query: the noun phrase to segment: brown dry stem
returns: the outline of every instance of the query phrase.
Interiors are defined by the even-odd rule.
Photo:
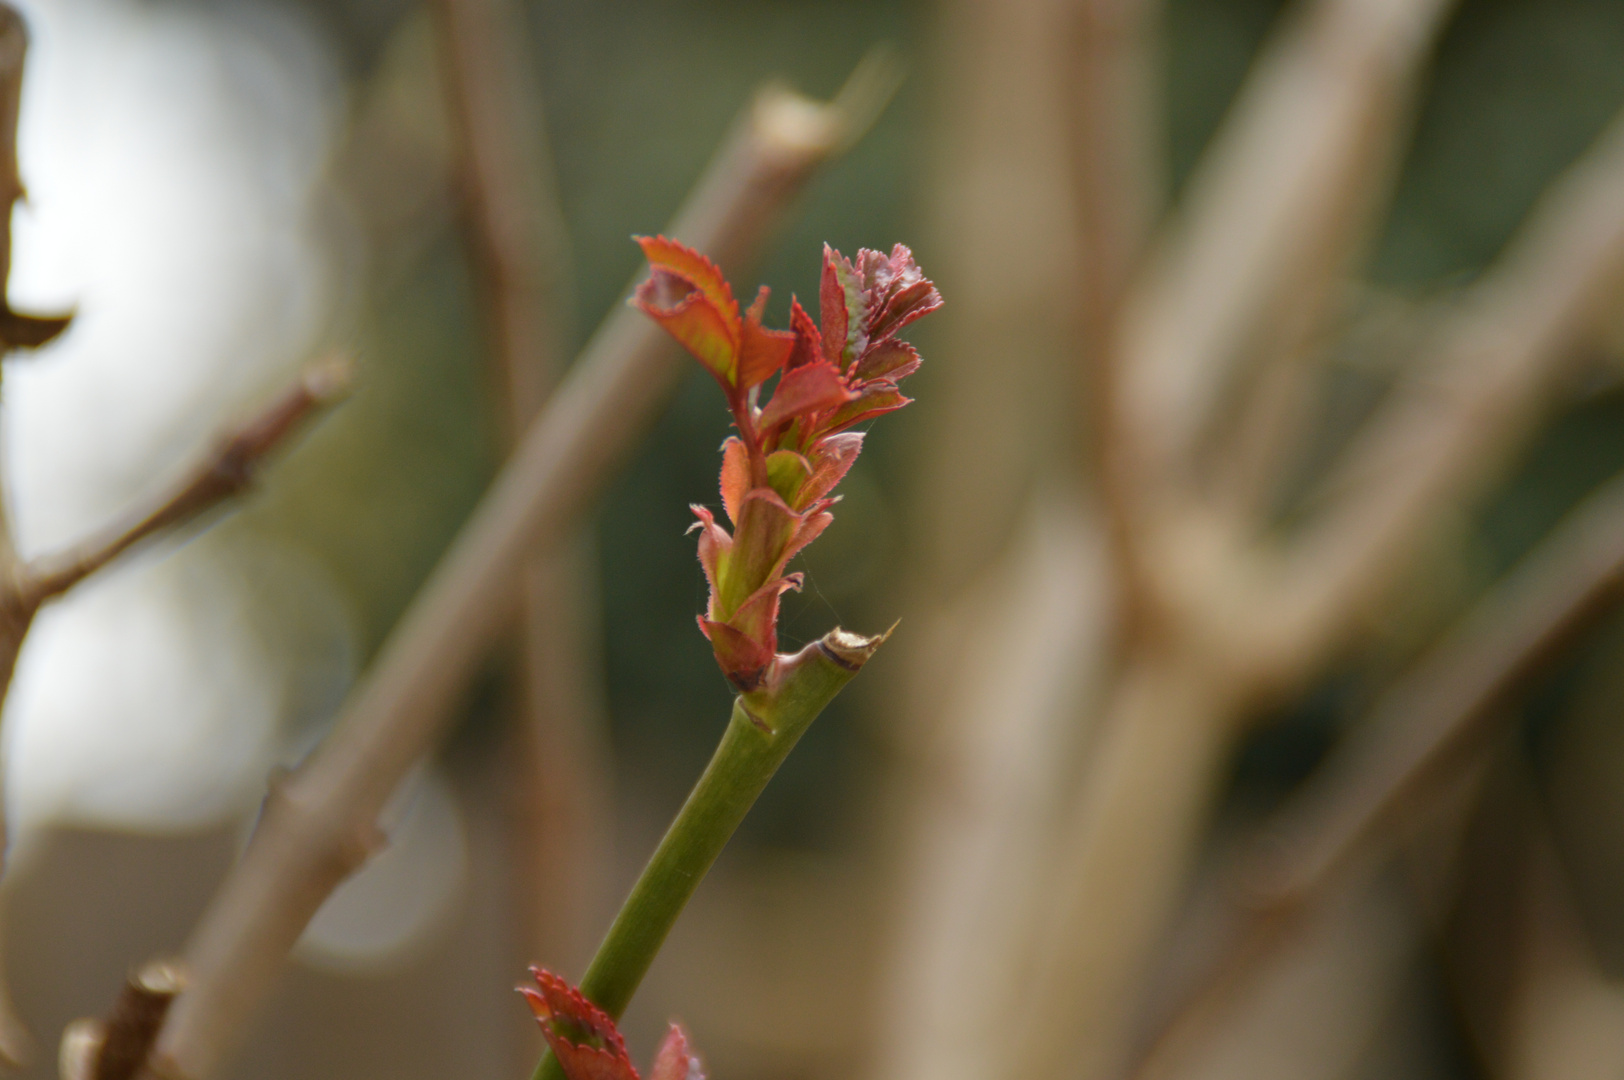
[[[1078,0],[1074,14],[1073,84],[1068,95],[1073,204],[1082,259],[1081,328],[1087,446],[1122,591],[1121,615],[1129,629],[1142,625],[1151,596],[1150,575],[1135,537],[1140,530],[1134,429],[1125,423],[1119,407],[1122,359],[1118,338],[1120,307],[1131,277],[1141,257],[1158,207],[1162,167],[1156,142],[1153,31],[1160,13],[1160,0]]]
[[[1395,156],[1395,143],[1435,32],[1451,5],[1449,0],[1321,0],[1291,15],[1260,61],[1191,182],[1191,192],[1171,222],[1124,314],[1124,408],[1146,443],[1145,466],[1153,483],[1184,483],[1243,360],[1294,353],[1323,324],[1324,308],[1368,233]]]
[[[1320,264],[1319,282],[1337,281],[1354,250],[1340,216],[1369,197],[1371,179],[1350,183],[1343,173],[1381,177],[1399,126],[1395,121],[1444,6],[1431,2],[1364,4],[1325,0],[1273,52],[1255,81],[1274,90],[1243,102],[1231,123],[1238,144],[1258,142],[1206,205],[1197,198],[1183,246],[1169,248],[1127,305],[1124,361],[1131,421],[1141,438],[1161,440],[1140,455],[1137,485],[1153,501],[1136,541],[1156,570],[1165,623],[1127,661],[1122,687],[1108,706],[1060,852],[1053,913],[1034,934],[1029,1010],[1008,1073],[1020,1077],[1098,1076],[1118,1066],[1143,976],[1177,892],[1236,724],[1256,702],[1303,685],[1381,602],[1442,516],[1469,500],[1548,411],[1571,349],[1582,341],[1624,259],[1624,137],[1611,132],[1553,189],[1444,342],[1455,363],[1434,363],[1426,393],[1402,392],[1350,456],[1358,475],[1369,478],[1371,447],[1386,470],[1320,518],[1279,554],[1247,543],[1248,523],[1217,516],[1194,490],[1204,431],[1237,355],[1256,340],[1288,277]],[[1305,118],[1329,128],[1300,139],[1274,138],[1300,128]],[[1316,100],[1315,113],[1294,114],[1301,100]],[[1322,284],[1298,300],[1330,295]]]
[[[1624,118],[1621,114],[1583,157],[1551,187],[1492,270],[1473,288],[1420,365],[1349,450],[1326,486],[1329,505],[1285,554],[1258,621],[1267,628],[1273,661],[1284,671],[1305,671],[1342,643],[1380,602],[1441,509],[1480,494],[1555,404],[1580,349],[1601,331],[1601,319],[1624,274]]]
[[[243,1030],[307,923],[333,889],[362,863],[377,841],[377,816],[405,774],[434,746],[470,673],[510,623],[514,606],[513,582],[537,550],[557,550],[666,400],[684,367],[661,328],[627,309],[611,316],[586,347],[388,639],[371,671],[352,694],[329,737],[280,785],[247,849],[196,927],[184,953],[194,982],[176,1002],[148,1066],[159,1075],[197,1080],[213,1074]],[[752,261],[787,204],[814,171],[859,136],[895,89],[894,70],[882,60],[862,64],[836,100],[826,106],[774,87],[759,94],[670,231],[732,270]]]
[[[1246,879],[1254,903],[1266,908],[1289,906],[1324,888],[1357,848],[1416,799],[1478,740],[1479,726],[1548,662],[1624,601],[1624,479],[1619,477],[1585,500],[1453,629],[1408,676],[1397,683],[1268,829],[1266,844]]]
[[[105,1020],[82,1020],[74,1022],[65,1033],[59,1058],[60,1080],[132,1080],[143,1063],[169,1007],[186,982],[184,971],[170,962],[155,961],[132,973]]]
[[[1061,480],[1048,472],[1109,448],[1100,424],[1081,447],[1066,423],[1074,398],[1057,398],[1053,388],[1076,386],[1091,409],[1106,399],[1096,381],[1113,375],[1103,356],[1110,315],[1156,207],[1151,35],[1157,0],[1011,0],[998,6],[957,0],[942,7],[936,179],[931,190],[933,271],[949,298],[931,355],[931,433],[913,569],[932,575],[911,605],[907,686],[898,692],[895,778],[885,786],[901,803],[893,821],[887,970],[872,1075],[890,1080],[981,1080],[998,1072],[1015,1019],[1026,1004],[1022,948],[1049,861],[1049,830],[1079,742],[1071,718],[1105,673],[1114,583],[1094,506],[1082,507],[1072,468]]]
[[[1392,0],[1378,4],[1323,0],[1299,15],[1267,52],[1198,175],[1190,198],[1124,300],[1113,361],[1120,369],[1116,399],[1095,407],[1115,411],[1119,441],[1104,492],[1123,534],[1117,541],[1141,574],[1139,609],[1151,614],[1104,709],[1099,733],[1065,828],[1050,915],[1040,920],[1029,951],[1034,968],[1027,1014],[1007,1073],[1020,1077],[1101,1076],[1118,1064],[1143,971],[1169,915],[1237,716],[1257,693],[1255,660],[1240,654],[1248,644],[1234,620],[1255,573],[1234,565],[1241,522],[1219,518],[1192,492],[1199,449],[1240,359],[1288,307],[1307,306],[1297,336],[1278,340],[1275,351],[1288,355],[1319,322],[1330,283],[1341,278],[1372,213],[1404,109],[1444,5],[1436,0]]]
[[[249,487],[262,460],[284,441],[312,411],[334,399],[347,380],[347,368],[335,361],[312,368],[268,409],[225,436],[211,455],[149,510],[63,552],[29,561],[20,559],[4,511],[4,496],[0,491],[0,703],[9,688],[22,643],[41,604],[65,592],[146,538],[184,526]],[[32,316],[13,311],[5,293],[11,266],[11,215],[14,204],[26,195],[19,171],[16,139],[28,35],[21,16],[8,4],[0,3],[0,354],[43,346],[68,328],[72,316]],[[31,1041],[0,984],[0,1057],[13,1066],[25,1062],[31,1051]],[[0,813],[0,838],[6,825]]]
[[[350,363],[338,356],[309,367],[264,410],[220,438],[213,450],[149,509],[65,551],[39,557],[24,563],[10,592],[11,600],[30,612],[45,601],[63,593],[134,546],[156,534],[175,530],[252,487],[265,460],[311,417],[347,394],[351,379]]]
[[[1624,477],[1611,482],[1572,513],[1391,689],[1289,803],[1263,828],[1257,845],[1225,877],[1238,885],[1244,906],[1204,973],[1158,1036],[1151,1058],[1179,1057],[1174,1048],[1215,1039],[1215,1028],[1235,1023],[1237,987],[1249,986],[1292,945],[1298,930],[1357,867],[1380,863],[1396,821],[1425,820],[1487,739],[1487,724],[1508,715],[1508,701],[1566,647],[1624,601]]]
[[[561,372],[568,294],[565,225],[554,194],[539,91],[525,53],[524,10],[511,0],[439,0],[433,6],[440,36],[444,85],[458,145],[456,162],[468,236],[483,304],[505,451],[511,452],[519,436],[540,411]],[[591,901],[607,871],[608,771],[601,732],[602,708],[590,643],[593,603],[587,551],[567,549],[527,567],[517,622],[511,738],[515,751],[515,826],[512,837],[520,944],[528,961],[543,960],[555,970],[578,970],[588,955]]]

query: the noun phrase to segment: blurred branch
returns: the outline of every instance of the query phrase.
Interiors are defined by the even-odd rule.
[[[21,563],[12,555],[10,570],[0,582],[0,701],[8,690],[23,642],[41,605],[65,593],[142,541],[187,525],[251,488],[264,461],[291,438],[312,415],[336,401],[347,390],[351,375],[349,361],[336,357],[313,364],[267,407],[246,422],[224,434],[214,450],[151,509],[61,553]],[[0,984],[0,1057],[19,1065],[31,1055],[32,1047],[27,1031],[13,1013],[5,987]],[[0,837],[5,833],[4,815],[0,812]]]
[[[1497,1018],[1503,1026],[1500,1059],[1491,1063],[1491,1074],[1504,1080],[1585,1080],[1624,1073],[1624,988],[1603,969],[1580,915],[1571,886],[1537,799],[1530,799],[1529,813],[1534,819],[1521,860],[1523,873],[1517,926],[1513,928],[1511,978],[1505,1015]]]
[[[41,604],[60,595],[142,540],[192,520],[248,487],[261,460],[283,441],[306,415],[335,396],[344,381],[336,365],[314,368],[269,409],[227,437],[208,461],[150,512],[64,553],[24,563],[18,556],[0,494],[0,701],[8,691],[23,641]],[[25,193],[20,176],[16,143],[27,42],[26,25],[13,7],[0,1],[0,354],[40,347],[67,329],[72,316],[33,317],[13,311],[5,294],[11,267],[12,207]],[[17,1066],[29,1056],[32,1041],[12,1010],[9,995],[0,986],[0,1057]],[[0,812],[0,844],[6,831]]]
[[[1299,13],[1266,53],[1197,176],[1190,199],[1123,301],[1119,354],[1118,428],[1134,435],[1110,451],[1117,459],[1110,494],[1129,530],[1152,632],[1133,643],[1061,830],[1048,913],[1034,922],[1029,958],[1034,970],[1005,1073],[1023,1080],[1078,1076],[1093,1080],[1119,1067],[1148,959],[1169,917],[1233,734],[1233,723],[1258,693],[1252,635],[1236,631],[1250,575],[1233,564],[1235,522],[1216,518],[1192,490],[1200,443],[1239,359],[1293,304],[1310,308],[1301,325],[1316,328],[1330,284],[1343,276],[1376,202],[1369,195],[1391,168],[1401,112],[1447,4],[1441,0],[1321,0]]]
[[[562,317],[568,297],[566,228],[553,189],[539,92],[530,76],[522,8],[510,0],[437,0],[431,5],[438,30],[445,93],[458,149],[454,166],[467,220],[467,235],[481,289],[503,405],[501,420],[509,446],[515,443],[544,404],[561,368]]]
[[[985,1080],[996,1072],[1013,1019],[1024,1005],[1022,944],[1049,860],[1048,828],[1062,801],[1076,742],[1075,707],[1104,676],[1115,588],[1096,513],[1082,505],[1070,464],[1081,464],[1074,421],[1077,396],[1105,320],[1078,319],[1079,287],[1108,301],[1130,251],[1152,201],[1124,188],[1154,135],[1132,129],[1143,116],[1101,117],[1117,104],[1148,111],[1133,62],[1106,61],[1116,47],[1144,47],[1132,21],[1098,26],[1075,0],[943,0],[933,54],[934,150],[928,200],[931,262],[948,297],[930,356],[932,391],[913,518],[904,674],[888,731],[893,771],[882,788],[897,800],[886,821],[886,952],[881,1016],[869,1027],[877,1049],[867,1075],[888,1080]],[[1091,276],[1092,242],[1072,225],[1086,191],[1103,272]],[[1102,8],[1156,7],[1156,0],[1109,0]],[[1111,66],[1097,74],[1077,67],[1084,54]],[[995,356],[1021,357],[1018,365],[988,363]]]
[[[1131,627],[1140,623],[1148,597],[1148,569],[1140,564],[1144,548],[1137,541],[1136,490],[1142,483],[1129,442],[1136,434],[1121,416],[1118,323],[1122,298],[1148,237],[1162,187],[1155,107],[1153,29],[1160,13],[1161,0],[1077,0],[1070,70],[1073,84],[1067,96],[1073,197],[1082,258],[1081,320],[1088,444],[1113,554],[1124,593],[1121,614]]]
[[[269,793],[260,823],[247,849],[202,918],[185,950],[193,982],[177,1001],[148,1066],[159,1075],[197,1080],[214,1073],[315,912],[335,887],[361,864],[379,842],[377,816],[404,775],[433,745],[470,673],[509,623],[514,608],[514,579],[537,550],[556,550],[651,421],[684,369],[664,330],[624,309],[601,326],[394,630],[368,676],[349,699],[332,732],[302,765]],[[671,228],[672,233],[732,269],[750,261],[762,247],[769,228],[814,171],[857,139],[896,88],[894,70],[886,60],[874,57],[861,64],[837,98],[826,106],[774,87],[761,92]]]
[[[1559,654],[1624,601],[1624,476],[1610,481],[1571,513],[1405,677],[1396,684],[1267,829],[1265,841],[1246,876],[1247,895],[1264,908],[1288,907],[1323,889],[1357,848],[1419,796],[1440,770],[1459,760],[1485,720]]]
[[[1274,946],[1245,981],[1230,981],[1201,1000],[1203,1011],[1156,1042],[1146,1059],[1132,1073],[1133,1080],[1215,1080],[1240,1076],[1252,1080],[1340,1080],[1361,1074],[1357,1067],[1403,994],[1403,983],[1414,976],[1414,956],[1426,930],[1400,877],[1385,865],[1321,898],[1280,930]]]
[[[312,367],[270,407],[222,440],[212,455],[152,510],[62,553],[26,562],[19,559],[0,493],[0,701],[8,691],[22,645],[41,604],[64,593],[141,541],[193,520],[249,487],[262,460],[285,440],[310,413],[333,400],[348,383],[348,367],[338,361]],[[24,196],[16,144],[27,43],[27,29],[14,7],[0,1],[0,354],[40,347],[67,329],[72,316],[33,317],[13,311],[6,294],[11,266],[11,221],[14,204]],[[23,1064],[31,1050],[31,1039],[10,1005],[10,996],[0,984],[0,1054],[10,1066]],[[111,1022],[113,1035],[100,1052],[95,1080],[115,1080],[132,1074],[145,1050],[145,1042],[134,1050],[127,1070],[108,1065],[128,1042],[124,1036],[129,1009],[121,1006]],[[0,811],[0,844],[4,843],[5,823]]]
[[[1063,802],[1071,758],[1089,733],[1076,730],[1080,703],[1093,700],[1109,677],[1112,601],[1109,557],[1097,520],[1057,497],[1032,500],[1025,524],[1006,553],[945,610],[930,611],[911,632],[919,658],[899,701],[929,717],[918,738],[899,739],[896,756],[907,764],[887,788],[900,796],[902,830],[901,851],[885,861],[896,877],[889,896],[891,951],[876,1063],[867,1075],[883,1080],[985,1080],[994,1075],[1025,1001],[1025,935],[1045,895],[1052,822]]]
[[[1624,273],[1624,120],[1623,114],[1542,198],[1528,222],[1443,332],[1421,376],[1403,384],[1348,452],[1326,486],[1331,503],[1289,548],[1257,623],[1266,629],[1273,661],[1282,671],[1304,670],[1338,644],[1384,594],[1443,507],[1457,505],[1484,486],[1549,409],[1577,347],[1594,332]]]
[[[1026,1009],[1019,1022],[1002,1075],[1012,1078],[1102,1077],[1119,1067],[1147,964],[1170,918],[1227,751],[1239,689],[1228,673],[1211,667],[1200,657],[1142,648],[1129,661],[1097,722],[1100,729],[1086,759],[1082,785],[1062,819],[1046,907],[1033,922],[1028,959],[1034,968],[1025,989]]]
[[[456,163],[490,344],[505,451],[511,452],[519,436],[540,411],[562,368],[563,313],[568,301],[566,227],[553,189],[539,89],[530,74],[522,7],[511,0],[438,0],[432,6],[437,19],[446,91],[458,147]],[[555,970],[578,970],[589,946],[588,918],[593,893],[606,873],[608,776],[601,736],[601,704],[592,684],[599,674],[588,643],[593,603],[585,549],[566,550],[527,566],[517,622],[517,662],[511,723],[517,808],[512,852],[521,945],[529,961],[543,960]]]
[[[1190,184],[1190,194],[1159,245],[1125,315],[1125,408],[1146,441],[1146,467],[1161,484],[1183,482],[1244,357],[1292,355],[1323,324],[1325,308],[1371,228],[1379,193],[1392,172],[1402,123],[1438,26],[1453,5],[1449,0],[1322,0],[1294,13],[1262,56]]]
[[[105,1021],[95,1020],[77,1020],[64,1035],[59,1062],[60,1080],[132,1080],[142,1065],[172,1001],[185,984],[184,971],[168,963],[156,960],[131,974]]]
[[[20,174],[16,142],[27,41],[26,27],[20,15],[8,4],[0,3],[0,283],[8,283],[11,265],[11,218],[13,206],[26,195]],[[67,328],[72,316],[35,317],[13,312],[4,290],[0,288],[0,352],[36,348],[52,340]]]
[[[336,357],[311,366],[269,406],[219,440],[214,450],[153,508],[66,551],[41,557],[23,564],[7,601],[31,613],[47,600],[60,595],[137,544],[158,533],[184,525],[251,487],[264,460],[284,443],[310,417],[346,394],[352,377],[349,361]]]
[[[1484,736],[1483,725],[1506,714],[1506,702],[1578,638],[1624,601],[1624,479],[1621,475],[1595,493],[1561,523],[1383,698],[1261,832],[1259,840],[1233,873],[1246,907],[1202,976],[1158,1036],[1152,1059],[1167,1057],[1170,1048],[1203,1041],[1214,1028],[1234,1025],[1236,987],[1250,984],[1296,937],[1355,862],[1371,862],[1370,848],[1407,808],[1406,820],[1425,818]]]

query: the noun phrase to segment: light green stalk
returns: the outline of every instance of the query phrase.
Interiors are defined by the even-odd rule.
[[[731,719],[716,752],[643,871],[605,937],[579,986],[584,996],[618,1021],[681,911],[758,796],[806,729],[889,636],[865,637],[837,629],[793,655],[778,658],[761,688],[735,698]],[[532,1080],[565,1080],[563,1071],[549,1051],[535,1069]]]

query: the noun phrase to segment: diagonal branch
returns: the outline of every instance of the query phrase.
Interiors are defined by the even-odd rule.
[[[1267,908],[1294,904],[1326,885],[1357,848],[1428,788],[1429,782],[1463,755],[1497,707],[1624,600],[1624,476],[1611,480],[1562,521],[1408,676],[1397,683],[1267,831],[1267,842],[1248,875],[1248,891]]]
[[[24,563],[12,591],[14,602],[31,612],[45,601],[63,593],[134,546],[160,532],[171,530],[194,520],[252,486],[265,459],[278,448],[311,416],[346,394],[351,376],[349,362],[336,358],[311,366],[266,409],[220,438],[214,450],[152,508],[65,551]]]
[[[1224,1003],[1282,946],[1299,917],[1334,888],[1391,823],[1424,814],[1486,734],[1485,726],[1505,714],[1504,705],[1554,658],[1624,601],[1624,477],[1616,478],[1593,494],[1496,585],[1438,645],[1380,699],[1373,711],[1260,833],[1260,840],[1233,871],[1247,908],[1206,971],[1156,1038],[1157,1048],[1198,1039],[1197,1031],[1233,1021]]]
[[[685,369],[661,328],[624,310],[607,319],[551,399],[391,635],[372,670],[347,703],[330,735],[300,767],[271,791],[253,840],[205,913],[185,949],[191,987],[176,1000],[149,1064],[159,1075],[197,1080],[215,1073],[307,924],[331,891],[377,847],[377,815],[406,773],[433,747],[467,678],[511,620],[515,579],[536,551],[557,550],[651,421]],[[896,88],[895,72],[883,59],[862,63],[834,102],[823,106],[778,88],[759,95],[671,229],[674,234],[732,268],[754,260],[775,220],[815,170],[859,137]]]
[[[507,453],[543,406],[561,370],[568,287],[566,229],[552,186],[540,93],[524,55],[523,7],[512,0],[438,0],[433,6],[440,36],[444,87],[458,142],[457,167],[467,233],[485,314],[501,429]],[[607,753],[602,744],[602,709],[589,631],[594,605],[586,550],[579,546],[527,567],[518,616],[509,723],[515,824],[510,839],[520,946],[528,960],[543,958],[555,969],[578,970],[590,945],[588,919],[594,892],[607,872]]]
[[[1624,117],[1622,113],[1588,153],[1551,188],[1494,269],[1472,292],[1420,368],[1422,375],[1403,384],[1354,445],[1325,486],[1330,504],[1287,549],[1258,624],[1266,628],[1274,663],[1282,670],[1305,670],[1349,633],[1404,568],[1419,539],[1442,509],[1481,489],[1551,407],[1576,349],[1599,328],[1600,319],[1624,273]]]
[[[1295,13],[1262,58],[1190,185],[1190,193],[1150,264],[1124,319],[1125,406],[1146,444],[1144,468],[1165,482],[1186,480],[1199,442],[1204,438],[1242,360],[1264,345],[1286,352],[1319,327],[1334,284],[1345,273],[1380,204],[1374,196],[1391,174],[1401,123],[1436,31],[1452,6],[1451,0],[1323,0]],[[1265,340],[1284,326],[1292,330],[1278,341]]]
[[[1250,568],[1234,566],[1233,527],[1194,494],[1198,451],[1241,358],[1294,300],[1298,274],[1335,280],[1357,249],[1358,222],[1375,211],[1372,189],[1388,174],[1403,107],[1448,0],[1320,0],[1297,13],[1266,54],[1195,181],[1187,203],[1137,275],[1123,304],[1118,336],[1121,426],[1134,440],[1118,448],[1118,497],[1130,499],[1136,558],[1154,579],[1142,584],[1154,627],[1130,651],[1116,690],[1104,699],[1098,732],[1063,824],[1048,906],[1030,934],[1028,1001],[1005,1074],[1025,1078],[1108,1075],[1119,1066],[1146,963],[1169,917],[1228,748],[1234,721],[1256,695],[1252,634],[1245,632]]]
[[[1124,420],[1120,406],[1121,360],[1118,338],[1120,308],[1132,273],[1142,255],[1158,206],[1161,166],[1156,139],[1153,32],[1160,16],[1161,0],[1080,0],[1076,3],[1071,92],[1067,94],[1073,201],[1082,256],[1081,335],[1088,451],[1123,595],[1122,611],[1129,626],[1141,624],[1150,589],[1135,495],[1142,482],[1130,444],[1136,433]]]
[[[436,19],[445,94],[457,144],[455,169],[466,222],[466,233],[480,286],[504,410],[500,420],[510,450],[544,403],[562,367],[563,318],[569,296],[566,228],[554,194],[539,91],[530,77],[524,51],[523,9],[511,0],[437,0],[431,6]]]

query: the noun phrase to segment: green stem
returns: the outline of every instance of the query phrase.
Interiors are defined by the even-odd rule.
[[[580,984],[582,994],[615,1019],[622,1015],[684,906],[781,763],[810,724],[877,649],[888,634],[870,639],[837,629],[792,656],[779,657],[763,688],[737,698],[726,730],[716,752],[643,871],[605,937]],[[562,1069],[549,1051],[536,1066],[532,1080],[566,1080]]]

